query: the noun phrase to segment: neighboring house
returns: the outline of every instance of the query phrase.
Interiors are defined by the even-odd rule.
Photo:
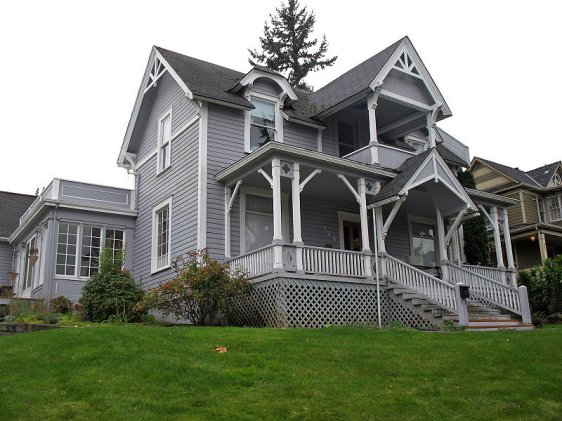
[[[547,258],[562,254],[562,162],[558,161],[529,171],[524,171],[477,157],[471,161],[470,170],[474,176],[478,189],[490,192],[519,200],[518,204],[508,208],[511,236],[517,268],[521,269],[541,264]]]
[[[258,66],[243,73],[160,48],[152,49],[118,158],[118,165],[135,174],[135,187],[119,225],[134,224],[134,237],[127,234],[126,246],[133,275],[147,289],[173,277],[171,262],[174,257],[195,249],[208,249],[210,256],[247,269],[255,287],[250,299],[242,305],[241,324],[280,326],[319,326],[329,323],[374,323],[380,317],[384,323],[395,320],[417,327],[439,326],[448,317],[463,324],[484,314],[501,324],[518,322],[499,320],[498,306],[530,321],[525,288],[516,289],[512,265],[489,268],[462,266],[462,222],[477,213],[479,204],[498,220],[515,200],[493,194],[464,189],[455,178],[456,169],[468,166],[469,148],[435,125],[453,114],[407,36],[313,93],[293,88],[282,75]],[[114,223],[116,216],[104,206],[78,222],[77,215],[58,227],[60,251],[65,247],[66,270],[80,273],[84,251],[84,234],[78,234],[69,253],[68,228],[82,232],[80,227]],[[84,278],[68,276],[61,280],[52,272],[51,287],[43,292],[45,299],[72,289],[75,299]],[[24,245],[26,228],[21,225],[10,241]],[[460,281],[470,285],[470,305],[466,305]],[[94,214],[106,218],[103,222],[90,219]],[[61,282],[65,289],[52,288]],[[56,263],[51,253],[49,265]]]
[[[10,236],[18,226],[21,215],[25,212],[36,198],[35,196],[6,192],[0,192],[0,293],[4,290],[9,290],[12,286],[12,281],[14,270],[14,247],[9,241]]]

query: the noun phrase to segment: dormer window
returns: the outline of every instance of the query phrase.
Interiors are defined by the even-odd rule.
[[[255,108],[250,111],[250,150],[254,150],[262,146],[271,141],[276,140],[276,115],[277,103],[260,98],[252,97],[250,99]]]
[[[560,174],[556,173],[554,176],[554,184],[557,186],[561,186],[562,184],[562,176],[561,178]]]

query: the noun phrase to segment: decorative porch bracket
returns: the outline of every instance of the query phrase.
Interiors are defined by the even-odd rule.
[[[256,171],[263,176],[270,185],[271,188],[273,188],[273,181],[272,177],[269,176],[264,170],[260,168]]]
[[[464,216],[468,210],[468,208],[460,211],[450,228],[446,235],[444,240],[445,244],[445,246],[448,246],[455,231],[462,220]]]
[[[387,218],[386,222],[384,224],[382,231],[382,236],[383,240],[385,240],[387,236],[387,234],[391,224],[395,218],[395,217],[401,206],[407,198],[407,193],[405,193],[396,201],[390,213]]]
[[[232,192],[230,187],[225,187],[225,251],[225,257],[230,259],[231,255],[231,240],[230,236],[231,226],[231,212],[234,201],[241,185],[243,181],[239,180],[236,184]]]
[[[302,183],[301,182],[299,186],[299,190],[301,193],[304,189],[304,188],[308,182],[312,180],[314,177],[322,172],[323,171],[319,169],[315,169],[311,174],[304,179]]]
[[[345,176],[341,174],[337,174],[337,176],[343,182],[353,195],[358,203],[361,203],[361,199],[358,193],[349,182]]]

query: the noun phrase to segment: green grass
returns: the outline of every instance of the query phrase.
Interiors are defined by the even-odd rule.
[[[296,330],[168,327],[96,325],[0,337],[0,419],[120,419],[190,419],[311,419],[315,420],[364,419],[562,419],[562,326],[544,328],[528,332],[471,332],[433,333],[399,330],[382,331],[358,328],[332,328],[317,330]],[[216,345],[227,345],[230,351],[224,355],[212,351]]]

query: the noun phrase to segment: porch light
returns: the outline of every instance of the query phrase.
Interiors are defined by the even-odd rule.
[[[534,242],[536,240],[536,236],[535,235],[531,235],[530,240]]]

